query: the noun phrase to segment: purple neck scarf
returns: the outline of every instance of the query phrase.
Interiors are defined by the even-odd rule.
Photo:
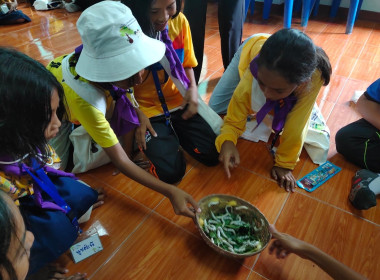
[[[182,64],[178,57],[178,56],[174,49],[173,44],[169,36],[168,32],[168,28],[166,28],[161,32],[161,36],[160,40],[165,44],[166,48],[165,55],[169,62],[171,71],[171,75],[176,78],[183,84],[186,89],[189,87],[190,83],[189,79],[187,77]]]
[[[15,163],[5,164],[0,164],[0,170],[6,174],[15,176],[19,177],[24,176],[30,174],[26,171],[32,172],[31,173],[35,174],[35,170],[31,167],[22,162]],[[33,198],[37,206],[43,209],[57,210],[66,213],[67,211],[55,203],[53,202],[43,200],[42,195],[42,189],[40,186],[41,182],[34,180],[35,184],[33,184],[34,193]],[[45,165],[41,167],[46,173],[51,175],[65,177],[69,177],[75,179],[77,179],[74,174],[64,172],[50,167]],[[8,157],[1,157],[0,160],[4,162],[11,161]]]
[[[297,99],[292,92],[292,94],[283,99],[274,101],[272,100],[266,99],[266,102],[261,109],[257,112],[256,117],[257,123],[260,124],[266,115],[274,108],[274,116],[272,124],[272,129],[276,132],[274,133],[279,133],[283,129],[287,115],[292,109],[296,103]],[[259,55],[258,55],[250,62],[250,71],[257,81],[258,78],[258,67],[257,62]]]
[[[132,91],[130,89],[126,90],[115,86],[110,83],[99,83],[100,86],[106,90],[110,91],[113,98],[116,102],[113,114],[111,118],[110,123],[111,127],[115,133],[118,137],[122,136],[140,125],[138,117],[136,112],[130,100],[126,96],[127,92],[131,93]],[[75,54],[79,56],[83,48],[83,45],[81,45],[75,49]]]
[[[127,90],[117,87],[109,83],[100,83],[101,87],[102,87],[110,92],[113,98],[116,102],[113,114],[110,121],[110,125],[115,132],[117,136],[122,136],[140,125],[138,117],[135,109],[130,101],[126,96],[127,91],[128,93],[134,92],[129,89]]]

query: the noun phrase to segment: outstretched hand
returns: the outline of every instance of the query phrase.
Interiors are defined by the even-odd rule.
[[[219,156],[219,161],[223,163],[226,174],[229,179],[231,177],[230,168],[233,168],[237,167],[240,163],[240,158],[239,153],[236,147],[232,141],[225,141],[222,145],[221,150]]]
[[[280,187],[286,188],[284,189],[289,192],[289,191],[294,192],[296,187],[296,180],[293,175],[291,170],[289,169],[284,168],[276,166],[273,166],[271,172],[272,177],[279,183]]]
[[[305,247],[306,247],[306,243],[290,235],[284,233],[278,232],[274,225],[270,225],[270,232],[272,233],[272,237],[274,240],[269,248],[269,253],[271,254],[275,253],[277,258],[279,259],[283,259],[287,257],[290,253],[294,253],[303,258],[307,258],[302,253]]]
[[[188,204],[191,204],[192,208],[196,210],[195,211],[199,212],[201,211],[197,203],[193,198],[193,197],[184,191],[178,188],[173,188],[173,191],[170,196],[168,196],[170,200],[173,207],[174,211],[177,215],[182,215],[187,217],[194,218],[195,217],[195,213],[188,207]]]

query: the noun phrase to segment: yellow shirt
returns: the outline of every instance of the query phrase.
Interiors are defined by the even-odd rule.
[[[194,52],[190,28],[186,17],[181,12],[176,18],[169,20],[168,24],[170,40],[171,38],[174,48],[178,54],[184,68],[191,68],[197,66],[197,61]],[[148,118],[163,114],[163,110],[160,103],[152,75],[149,71],[145,71],[147,76],[142,84],[134,87],[134,91],[135,97],[140,106],[139,108]],[[170,78],[165,84],[163,82],[165,78],[164,69],[157,72],[159,79],[161,82],[161,88],[167,105],[169,110],[175,109],[181,105],[183,101],[183,97],[182,96]]]
[[[81,97],[63,81],[62,68],[62,61],[65,56],[61,56],[50,62],[47,68],[54,75],[64,88],[64,92],[67,104],[66,107],[69,117],[69,121],[76,124],[81,124],[96,143],[105,148],[111,147],[119,142],[105,115],[99,110],[86,101]],[[107,113],[113,110],[113,101],[112,97],[108,91],[104,91],[107,106]],[[75,67],[70,67],[70,72],[74,77],[78,74],[75,71]],[[79,78],[89,86],[96,86],[89,84],[89,82],[83,78]]]
[[[228,140],[233,142],[236,145],[238,138],[242,135],[245,130],[247,120],[247,116],[258,111],[252,108],[259,108],[255,102],[263,94],[259,88],[256,80],[253,76],[250,70],[249,65],[252,60],[259,52],[263,44],[270,35],[268,34],[260,34],[257,36],[253,36],[243,47],[239,63],[239,73],[241,80],[236,88],[229,104],[227,114],[224,119],[224,123],[221,129],[221,133],[216,140],[216,147],[219,153],[223,143]],[[297,102],[287,116],[283,132],[280,138],[280,143],[275,154],[275,165],[283,168],[294,169],[302,149],[308,128],[309,118],[318,94],[323,84],[320,71],[316,70],[312,75],[311,80],[307,85],[298,87],[294,93],[297,98]],[[252,89],[255,89],[253,93]]]

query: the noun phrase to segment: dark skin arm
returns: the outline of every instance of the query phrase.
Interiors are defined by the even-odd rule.
[[[356,107],[358,111],[363,117],[366,120],[378,129],[380,130],[380,104],[368,99],[365,95],[362,95],[358,100],[356,106]]]
[[[240,164],[240,158],[239,153],[236,147],[232,141],[225,141],[222,145],[221,150],[219,156],[219,161],[223,163],[226,174],[229,179],[231,175],[230,169],[235,168]]]
[[[195,217],[195,213],[191,211],[187,205],[189,204],[198,211],[200,211],[199,207],[197,203],[189,194],[173,185],[168,184],[161,181],[149,173],[148,173],[139,167],[129,159],[121,145],[118,143],[113,146],[108,148],[104,148],[104,150],[118,170],[125,175],[135,181],[155,191],[160,193],[169,198],[176,214],[177,214],[193,218]]]
[[[193,68],[185,68],[185,71],[187,76],[190,81],[190,84],[184,97],[183,103],[182,103],[181,107],[184,108],[188,105],[186,111],[182,114],[182,118],[186,120],[190,118],[195,115],[198,111],[198,89],[195,80]]]
[[[298,239],[290,235],[283,233],[277,231],[275,227],[271,224],[270,229],[271,233],[274,240],[269,249],[269,253],[271,254],[275,253],[278,259],[283,259],[287,257],[290,253],[294,253],[302,258],[310,260],[316,264],[327,273],[334,279],[357,280],[362,280],[366,278],[324,252],[318,248],[308,243]]]

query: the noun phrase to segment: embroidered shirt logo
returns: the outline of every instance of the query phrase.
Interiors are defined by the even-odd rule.
[[[135,31],[131,29],[125,25],[122,25],[119,31],[121,35],[121,36],[125,36],[127,37],[130,44],[132,44],[134,42],[132,38],[128,35],[136,35],[138,36],[141,32],[142,31],[138,30]]]

